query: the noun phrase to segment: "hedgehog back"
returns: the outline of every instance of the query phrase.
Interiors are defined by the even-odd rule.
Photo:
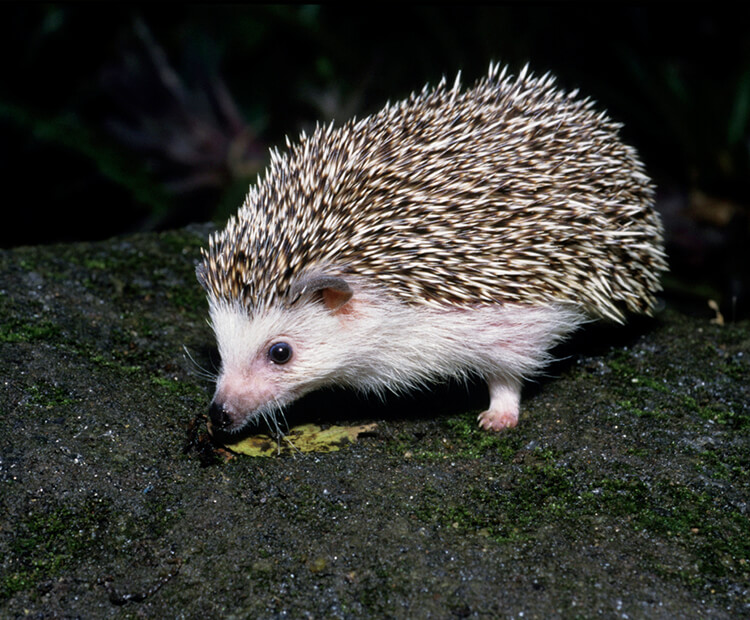
[[[362,120],[318,128],[311,136],[303,135],[284,157],[275,152],[266,175],[249,193],[243,206],[223,231],[211,237],[200,277],[211,295],[231,302],[240,300],[251,314],[271,304],[287,302],[291,283],[301,274],[319,270],[368,282],[405,303],[471,307],[484,304],[573,302],[596,316],[622,321],[624,310],[649,313],[659,287],[659,272],[665,269],[660,221],[653,209],[653,189],[634,150],[619,140],[619,125],[593,109],[593,103],[557,89],[551,77],[534,78],[524,72],[514,79],[493,65],[489,76],[467,91],[441,83]]]

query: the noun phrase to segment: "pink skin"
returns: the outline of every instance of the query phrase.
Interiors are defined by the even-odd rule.
[[[269,368],[269,363],[264,356],[258,356],[249,367],[242,369],[224,369],[218,383],[214,401],[222,404],[224,412],[231,419],[231,426],[225,430],[239,429],[247,420],[247,412],[255,410],[266,403],[273,400],[278,394],[273,368]]]
[[[490,392],[490,405],[489,409],[481,413],[478,417],[480,427],[489,431],[498,431],[516,426],[519,418],[520,398],[520,384],[504,379],[490,379],[488,383]]]

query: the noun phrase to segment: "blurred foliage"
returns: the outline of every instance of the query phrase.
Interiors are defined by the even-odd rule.
[[[0,93],[0,160],[7,195],[20,197],[5,206],[11,226],[2,227],[1,246],[106,237],[126,231],[160,229],[213,218],[220,221],[235,210],[256,174],[266,166],[268,148],[320,122],[363,116],[446,74],[451,79],[460,69],[467,84],[482,75],[491,59],[507,63],[516,71],[528,61],[535,72],[552,71],[565,88],[579,88],[624,123],[624,138],[638,148],[659,188],[676,276],[703,279],[717,297],[747,297],[750,173],[750,43],[746,21],[733,10],[691,6],[617,7],[518,4],[502,7],[443,8],[419,6],[355,8],[324,6],[95,5],[31,4],[3,5],[0,43],[4,65]]]

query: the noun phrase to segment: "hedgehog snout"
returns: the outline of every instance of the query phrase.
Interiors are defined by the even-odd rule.
[[[208,413],[212,426],[217,430],[231,433],[244,427],[249,421],[261,416],[284,396],[283,391],[269,374],[268,363],[264,354],[244,367],[236,367],[232,365],[225,365],[217,380],[217,386]]]
[[[224,400],[216,395],[210,404],[208,414],[212,431],[218,431],[222,433],[232,433],[241,429],[256,415],[257,409],[250,409],[246,410],[229,400]]]
[[[215,400],[211,402],[209,409],[209,419],[214,427],[219,430],[228,430],[230,426],[232,426],[233,421],[226,409],[224,403],[218,402]]]

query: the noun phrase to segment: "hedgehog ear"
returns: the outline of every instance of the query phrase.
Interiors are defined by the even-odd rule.
[[[321,275],[313,275],[299,279],[291,286],[290,293],[290,297],[293,304],[301,297],[306,296],[319,297],[325,306],[332,312],[336,312],[350,300],[353,294],[352,290],[348,283],[342,278],[337,276]]]

